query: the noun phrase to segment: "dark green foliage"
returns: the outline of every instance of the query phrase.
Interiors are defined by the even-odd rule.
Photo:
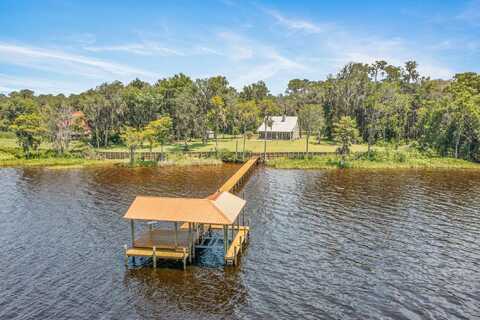
[[[271,116],[285,114],[299,116],[300,132],[332,140],[336,137],[335,127],[345,116],[353,120],[358,131],[358,142],[368,143],[370,157],[374,157],[371,146],[381,144],[392,144],[394,149],[414,143],[416,149],[428,154],[480,160],[480,75],[471,72],[456,75],[452,80],[431,80],[419,75],[416,61],[407,61],[404,66],[394,66],[381,59],[369,65],[361,63],[350,63],[326,80],[292,79],[289,83],[284,95],[273,96],[264,82],[260,81],[246,86],[239,92],[232,88],[224,75],[194,80],[183,74],[159,80],[153,85],[136,78],[126,86],[118,81],[106,83],[78,95],[35,95],[31,90],[23,90],[0,96],[0,131],[14,130],[27,155],[39,148],[40,143],[48,143],[60,153],[84,154],[75,146],[70,146],[70,141],[79,134],[73,130],[69,113],[82,110],[89,134],[79,135],[93,147],[104,147],[121,142],[121,135],[125,126],[143,132],[148,124],[162,117],[169,117],[171,121],[171,137],[184,143],[183,149],[187,151],[192,139],[200,138],[204,144],[209,138],[209,130],[214,131],[215,138],[224,134],[244,134],[247,138],[258,125]],[[151,145],[155,142],[153,131],[149,130],[145,136]],[[25,122],[32,115],[40,116],[32,126]],[[29,134],[36,127],[46,131]]]

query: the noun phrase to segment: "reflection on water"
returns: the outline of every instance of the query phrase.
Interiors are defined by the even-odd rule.
[[[136,194],[201,197],[212,193],[238,166],[220,166],[169,168],[99,168],[60,170],[38,169],[0,169],[0,240],[3,262],[0,266],[0,319],[59,319],[204,318],[316,318],[470,319],[480,317],[480,171],[314,171],[258,169],[244,188],[252,226],[250,243],[238,267],[222,268],[221,253],[206,253],[195,266],[189,266],[186,272],[173,263],[154,270],[148,267],[126,270],[123,265],[122,245],[129,242],[129,225],[121,218]]]

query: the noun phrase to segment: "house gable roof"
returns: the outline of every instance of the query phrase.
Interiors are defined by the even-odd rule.
[[[294,131],[297,124],[298,118],[299,117],[293,116],[285,116],[285,120],[283,122],[283,116],[272,116],[274,117],[270,117],[272,121],[272,125],[271,127],[267,127],[267,131],[272,132],[290,132]],[[263,122],[257,130],[257,132],[264,132],[265,130],[265,122]]]

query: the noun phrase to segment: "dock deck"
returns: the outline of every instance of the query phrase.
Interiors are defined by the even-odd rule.
[[[259,157],[253,157],[243,164],[241,168],[233,175],[220,187],[218,191],[221,192],[227,192],[234,191],[241,185],[248,175],[253,166],[257,164],[259,160]]]
[[[239,255],[242,253],[244,245],[247,243],[249,234],[249,227],[244,226],[240,226],[239,230],[238,230],[225,255],[225,262],[230,264],[237,265],[237,260]]]
[[[187,258],[189,257],[189,253],[186,250],[186,248],[181,248],[181,250],[177,249],[178,250],[172,249],[162,249],[158,250],[156,247],[148,248],[135,247],[131,248],[125,248],[125,257],[126,259],[125,263],[128,264],[128,257],[151,257],[153,261],[154,268],[156,268],[157,259],[174,260],[181,260],[183,263],[183,267],[185,270],[186,266]]]

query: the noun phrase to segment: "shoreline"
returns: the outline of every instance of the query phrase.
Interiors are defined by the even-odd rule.
[[[348,159],[344,167],[340,167],[340,158],[334,157],[313,157],[309,159],[291,159],[281,158],[267,161],[266,166],[279,169],[322,170],[386,170],[390,169],[413,170],[425,169],[432,170],[460,169],[467,170],[480,170],[480,164],[461,159],[450,158],[446,157],[442,158],[438,157],[424,158],[418,158],[408,159],[404,161],[395,161],[389,160],[383,161]]]
[[[112,166],[118,166],[134,168],[151,167],[189,166],[208,165],[218,165],[223,163],[221,160],[208,158],[206,159],[180,159],[168,160],[163,163],[156,163],[148,161],[142,162],[138,162],[131,166],[128,160],[123,159],[121,160],[101,160],[95,159],[51,157],[53,158],[15,159],[0,160],[0,168],[30,168],[34,167],[39,168],[82,168],[89,167]]]

